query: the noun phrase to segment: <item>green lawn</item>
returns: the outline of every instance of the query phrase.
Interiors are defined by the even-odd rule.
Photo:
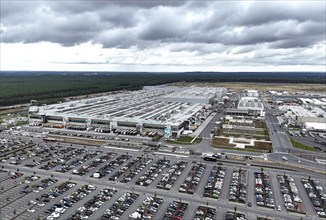
[[[313,151],[317,151],[316,149],[312,147],[301,143],[296,141],[292,138],[290,140],[293,146],[297,148],[299,148],[305,150]]]

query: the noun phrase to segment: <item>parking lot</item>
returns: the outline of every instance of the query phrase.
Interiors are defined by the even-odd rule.
[[[20,157],[20,164],[8,175],[8,171],[0,172],[0,206],[3,219],[35,219],[39,218],[44,219],[105,219],[109,217],[113,219],[130,218],[140,215],[149,219],[218,219],[222,216],[227,219],[235,215],[233,207],[241,209],[235,213],[244,220],[247,215],[251,216],[249,202],[258,208],[262,207],[269,208],[271,214],[280,215],[294,212],[306,212],[306,203],[301,196],[303,192],[310,198],[309,205],[314,208],[308,212],[313,215],[322,217],[325,210],[324,192],[325,180],[302,178],[302,191],[298,185],[299,178],[297,174],[277,174],[272,170],[262,171],[256,167],[236,167],[225,164],[219,165],[215,162],[169,156],[145,155],[141,152],[136,152],[103,148],[85,147],[81,145],[58,143],[53,143],[38,143],[14,154],[9,154],[6,161],[1,163],[5,166],[13,166],[10,162]],[[275,192],[275,181],[279,184],[280,190]],[[278,212],[278,206],[286,207]],[[39,163],[33,166],[27,164]],[[21,170],[28,170],[28,174]]]

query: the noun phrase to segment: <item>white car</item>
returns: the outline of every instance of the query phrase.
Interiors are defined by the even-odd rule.
[[[30,200],[31,205],[32,204],[36,204],[36,201],[32,200]]]
[[[282,160],[287,161],[288,161],[288,158],[284,156],[282,156]]]
[[[277,208],[278,211],[281,211],[281,206],[278,205]]]
[[[317,212],[317,214],[321,217],[326,217],[326,213],[321,211],[322,212]]]
[[[35,212],[35,209],[29,209],[26,211],[33,213]]]
[[[38,203],[37,205],[41,207],[45,206],[45,204],[43,203]]]

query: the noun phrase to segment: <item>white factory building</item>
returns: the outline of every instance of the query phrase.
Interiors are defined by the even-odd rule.
[[[319,99],[313,98],[314,99],[306,98],[299,98],[299,99],[303,104],[307,104],[319,106],[326,106],[326,99],[322,98],[323,99]]]
[[[326,123],[309,122],[308,122],[305,122],[303,126],[307,131],[319,131],[326,132]]]
[[[247,92],[247,96],[252,97],[258,97],[259,95],[258,91],[256,90],[248,90]]]
[[[279,107],[280,110],[285,112],[284,115],[288,120],[292,120],[296,122],[296,124],[301,125],[305,123],[306,122],[325,123],[326,123],[326,112],[320,108],[316,107],[308,106],[302,106],[288,105],[284,105]]]
[[[171,93],[168,94],[159,98],[160,100],[170,102],[183,102],[194,103],[209,104],[213,105],[214,104],[214,100],[221,100],[227,91],[227,89],[225,88],[202,87],[188,87],[188,89],[181,89],[177,87],[175,92]]]
[[[249,115],[261,116],[265,116],[264,106],[259,98],[255,97],[242,97],[239,101],[237,108],[239,110],[248,111],[249,113]]]
[[[162,85],[164,86],[146,86],[143,90],[133,91],[127,91],[110,95],[44,106],[31,106],[29,110],[29,125],[53,125],[54,127],[61,128],[71,126],[80,126],[85,129],[89,129],[101,127],[110,129],[125,128],[131,128],[136,129],[140,134],[143,130],[154,131],[158,131],[162,133],[168,133],[168,136],[179,136],[184,129],[186,123],[196,123],[197,120],[204,120],[209,113],[212,102],[216,98],[221,99],[225,94],[227,90],[223,88],[197,87],[179,87]]]

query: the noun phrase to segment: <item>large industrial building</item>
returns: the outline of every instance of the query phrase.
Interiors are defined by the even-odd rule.
[[[85,129],[89,129],[101,127],[110,129],[125,128],[131,128],[136,129],[139,133],[145,130],[154,131],[158,131],[168,137],[173,136],[179,136],[184,129],[186,124],[193,123],[204,120],[210,110],[211,106],[216,99],[221,99],[227,91],[225,88],[195,87],[179,87],[162,85],[164,86],[150,86],[138,91],[127,91],[116,94],[80,100],[57,104],[42,106],[31,106],[29,110],[29,124],[38,126],[42,125],[47,126],[49,125],[60,128],[72,126],[79,126]]]
[[[310,122],[305,122],[303,125],[304,128],[308,131],[326,132],[326,123]]]
[[[240,110],[244,110],[249,111],[249,113],[250,115],[265,116],[264,107],[264,106],[261,101],[261,100],[255,97],[242,97],[239,102],[237,108]]]
[[[326,112],[320,108],[311,106],[307,106],[287,105],[283,105],[278,108],[286,113],[284,113],[285,119],[286,117],[289,122],[293,121],[293,124],[303,125],[306,121],[307,122],[326,123]]]
[[[255,90],[249,90],[251,96],[245,96],[240,99],[236,108],[227,108],[225,112],[227,114],[225,115],[240,116],[257,116],[264,117],[265,115],[264,106],[260,99],[257,97],[255,96],[259,94],[255,92],[257,91]]]

